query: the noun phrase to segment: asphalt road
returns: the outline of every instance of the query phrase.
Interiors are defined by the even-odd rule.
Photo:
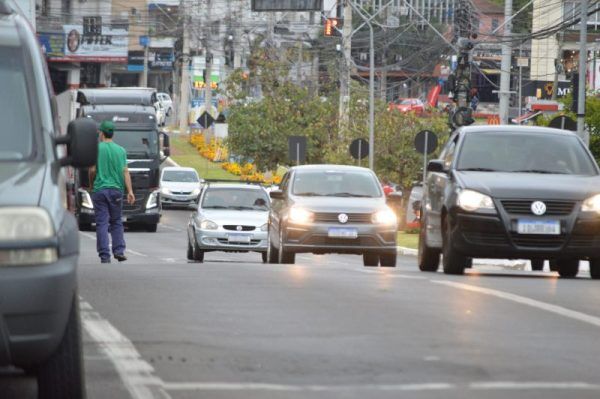
[[[358,256],[298,255],[296,265],[262,265],[259,254],[208,253],[203,264],[187,262],[185,225],[190,211],[167,210],[157,233],[126,232],[129,261],[101,266],[96,255],[94,233],[81,233],[80,290],[84,331],[88,398],[405,398],[600,398],[600,349],[600,283],[590,280],[586,271],[576,280],[559,280],[553,272],[535,273],[497,266],[476,267],[463,277],[419,273],[414,257],[400,257],[397,269],[365,268]],[[36,390],[33,379],[6,371],[0,375],[0,398],[34,398]]]

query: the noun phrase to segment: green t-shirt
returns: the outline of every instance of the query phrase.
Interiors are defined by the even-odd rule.
[[[126,152],[124,148],[113,142],[100,142],[98,146],[98,155],[96,169],[96,173],[93,192],[96,192],[102,189],[106,189],[110,188],[125,191],[124,174],[124,170],[127,164]]]

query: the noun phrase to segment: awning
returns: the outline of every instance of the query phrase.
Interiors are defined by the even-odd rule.
[[[500,69],[493,69],[485,68],[481,68],[480,71],[485,74],[488,75],[498,75],[502,72],[501,71]]]

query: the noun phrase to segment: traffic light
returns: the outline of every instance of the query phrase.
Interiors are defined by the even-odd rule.
[[[337,18],[327,18],[325,22],[324,29],[324,36],[341,36],[340,31],[341,28],[343,24],[341,19]]]

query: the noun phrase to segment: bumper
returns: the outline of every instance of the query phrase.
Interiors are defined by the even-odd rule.
[[[163,206],[165,205],[176,206],[188,206],[197,202],[199,196],[185,195],[167,195],[160,193],[160,200]]]
[[[56,349],[64,333],[76,289],[77,279],[76,273],[77,255],[59,259],[55,264],[40,266],[14,267],[0,267],[0,339],[0,366],[14,365],[20,367],[34,366],[46,360]]]
[[[294,225],[286,226],[283,235],[283,244],[286,250],[297,253],[307,252],[312,253],[335,253],[360,254],[373,252],[382,253],[396,253],[397,249],[396,241],[397,237],[397,231],[396,226],[389,227],[379,226],[368,224],[349,224],[343,226],[344,229],[355,229],[357,233],[357,238],[334,238],[329,236],[330,228],[338,228],[342,227],[341,225],[335,225],[316,223],[308,226]]]
[[[195,235],[196,241],[200,249],[204,251],[231,251],[240,252],[245,251],[266,252],[268,243],[267,239],[268,235],[266,231],[239,232],[226,230],[219,229],[221,230],[196,230]],[[248,243],[234,242],[230,242],[230,236],[237,236],[249,236],[250,241]]]
[[[128,223],[157,224],[160,220],[160,213],[157,207],[152,209],[148,210],[144,213],[130,213],[126,211],[123,211],[123,222]],[[83,209],[77,215],[79,223],[84,224],[90,224],[95,223],[94,211],[85,208],[81,208]]]
[[[516,218],[501,218],[497,216],[480,215],[457,213],[451,220],[451,240],[455,249],[470,257],[495,258],[542,258],[551,259],[560,257],[589,258],[595,258],[600,257],[600,218],[577,218],[565,217],[559,218],[561,223],[561,235],[517,234]]]

